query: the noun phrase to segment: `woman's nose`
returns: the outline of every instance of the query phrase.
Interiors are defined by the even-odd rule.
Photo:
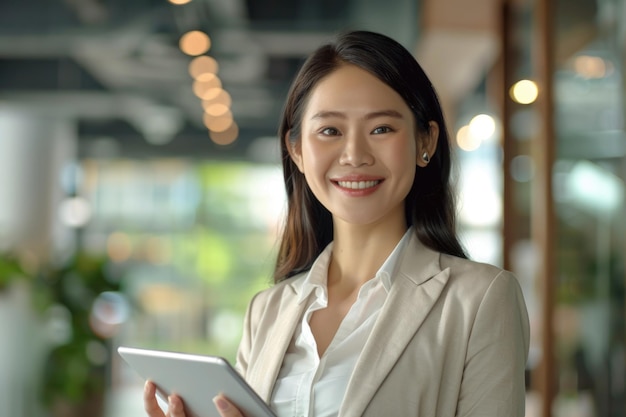
[[[370,165],[375,161],[370,147],[366,138],[356,134],[345,135],[344,144],[340,158],[339,163],[343,165],[359,166],[366,165]]]

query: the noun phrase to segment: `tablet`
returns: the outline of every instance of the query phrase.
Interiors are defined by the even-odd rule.
[[[244,415],[250,417],[276,417],[269,407],[245,381],[226,359],[220,357],[188,354],[183,353],[125,347],[118,347],[118,353],[143,379],[150,379],[157,387],[157,395],[167,403],[167,397],[174,392],[181,397],[184,403],[187,417],[220,417],[212,401],[217,394],[222,393],[241,410]]]

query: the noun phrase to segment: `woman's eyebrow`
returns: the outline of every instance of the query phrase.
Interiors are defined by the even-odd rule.
[[[395,110],[390,109],[388,110],[383,110],[370,113],[368,113],[365,117],[365,119],[372,119],[380,117],[389,117],[401,119],[403,118],[403,115],[399,112]]]
[[[311,118],[312,120],[317,119],[338,118],[346,119],[347,117],[344,113],[336,111],[320,111],[312,116]]]
[[[391,117],[400,119],[404,118],[402,114],[395,110],[389,109],[387,110],[383,110],[367,113],[364,117],[365,120],[369,120],[374,119],[380,117]],[[310,119],[316,119],[337,118],[346,119],[347,117],[345,113],[337,111],[321,111],[314,114]]]

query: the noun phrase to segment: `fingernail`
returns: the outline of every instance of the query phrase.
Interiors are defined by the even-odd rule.
[[[213,400],[213,401],[217,408],[221,411],[226,411],[230,408],[229,402],[224,399],[224,398],[220,396],[216,396]]]

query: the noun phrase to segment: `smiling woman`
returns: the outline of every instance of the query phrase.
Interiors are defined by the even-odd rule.
[[[249,305],[237,358],[237,370],[279,416],[422,416],[445,417],[479,415],[489,417],[524,416],[525,392],[524,373],[529,341],[528,317],[520,287],[514,275],[497,267],[469,261],[456,235],[454,198],[450,183],[451,158],[448,134],[437,96],[424,71],[406,49],[388,37],[370,32],[359,31],[342,34],[334,42],[320,47],[307,59],[293,83],[288,96],[279,130],[288,209],[274,274],[276,285],[256,295]],[[146,384],[145,407],[150,417],[165,417],[154,399],[155,385]],[[242,417],[236,405],[219,395],[214,402],[222,417]],[[185,417],[183,398],[171,396],[169,417]]]

